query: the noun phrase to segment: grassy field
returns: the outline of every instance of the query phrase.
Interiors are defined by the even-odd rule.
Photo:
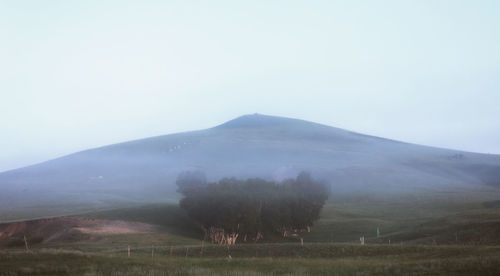
[[[238,244],[230,247],[205,243],[202,252],[201,247],[202,234],[181,209],[174,205],[158,204],[88,213],[83,216],[98,219],[113,219],[144,222],[157,225],[157,232],[101,236],[97,241],[84,241],[67,243],[57,242],[33,244],[30,252],[25,252],[22,244],[0,249],[0,275],[36,274],[41,275],[143,275],[255,275],[259,274],[292,275],[314,274],[339,275],[500,275],[500,193],[494,190],[446,193],[429,192],[416,194],[376,196],[377,195],[335,196],[330,198],[319,220],[309,233],[302,233],[305,242],[302,248],[297,239],[286,239],[271,237],[260,243]],[[367,245],[359,245],[359,236],[365,236]],[[376,237],[377,227],[382,232],[381,238]],[[131,257],[128,257],[128,245],[131,249]],[[154,258],[151,250],[154,244]]]
[[[404,274],[419,275],[437,274],[468,275],[498,275],[500,271],[500,247],[433,246],[362,245],[343,244],[307,244],[302,247],[290,244],[237,245],[230,248],[231,259],[226,256],[227,248],[223,246],[207,246],[200,257],[200,247],[190,245],[187,257],[185,246],[176,246],[171,256],[169,248],[159,248],[155,252],[155,256],[151,258],[151,248],[133,249],[130,259],[125,251],[118,251],[95,253],[84,253],[79,251],[55,249],[41,249],[28,253],[13,251],[0,253],[0,269],[3,275],[37,274],[42,275],[66,275],[70,274],[101,275],[220,275],[228,274],[235,275],[252,275],[263,274],[286,275],[320,274],[331,275],[400,275]]]

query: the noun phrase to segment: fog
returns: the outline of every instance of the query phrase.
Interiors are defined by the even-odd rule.
[[[0,274],[87,275],[115,274],[120,275],[300,274],[313,275],[341,271],[346,275],[399,274],[500,274],[500,0],[378,0],[166,1],[98,0],[0,1]]]
[[[193,2],[175,1],[139,3],[134,1],[50,1],[13,1],[0,3],[0,171],[22,167],[86,149],[142,138],[211,127],[238,116],[256,112],[304,119],[368,134],[420,144],[487,153],[500,153],[500,128],[498,124],[500,95],[500,38],[499,1],[445,1],[314,1],[284,1],[236,3],[232,1]]]
[[[335,195],[346,194],[380,194],[411,193],[415,191],[440,191],[500,187],[500,155],[480,154],[428,147],[360,134],[316,123],[286,118],[254,114],[240,117],[218,126],[208,129],[149,138],[87,150],[37,165],[0,174],[1,202],[3,207],[21,209],[36,206],[51,206],[55,201],[59,204],[72,203],[65,210],[69,212],[81,207],[108,208],[122,204],[134,204],[160,202],[175,202],[180,198],[176,191],[175,181],[179,174],[188,171],[202,171],[210,182],[229,177],[243,179],[259,177],[266,180],[279,182],[296,176],[305,170],[326,184]]]

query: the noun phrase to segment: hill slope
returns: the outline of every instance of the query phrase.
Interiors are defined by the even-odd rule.
[[[309,170],[317,177],[326,179],[336,191],[348,192],[361,190],[368,191],[390,192],[411,189],[475,187],[483,185],[500,186],[500,156],[472,153],[415,145],[356,133],[328,126],[300,120],[255,114],[243,116],[209,129],[155,137],[101,147],[80,152],[32,166],[6,172],[0,174],[0,202],[10,206],[44,206],[65,201],[75,204],[102,204],[106,206],[114,202],[127,201],[156,201],[175,196],[174,182],[177,175],[184,170],[194,169],[203,170],[212,181],[227,176],[244,177],[261,177],[278,180],[293,176],[301,170]]]

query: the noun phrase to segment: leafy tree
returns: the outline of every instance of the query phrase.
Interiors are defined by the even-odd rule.
[[[244,180],[240,180],[233,178],[226,178],[214,183],[206,183],[204,175],[191,172],[181,174],[177,182],[178,191],[185,196],[180,202],[181,208],[185,209],[190,217],[197,221],[207,234],[214,240],[213,236],[223,239],[228,235],[232,235],[235,239],[239,236],[250,237],[256,240],[264,233],[279,233],[283,235],[291,231],[302,231],[309,228],[319,217],[320,212],[327,198],[327,191],[324,184],[313,179],[309,173],[300,173],[296,179],[289,179],[280,183],[271,182],[256,178]]]

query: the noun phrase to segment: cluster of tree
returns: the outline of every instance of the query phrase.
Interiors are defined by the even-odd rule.
[[[185,196],[180,202],[181,208],[185,209],[191,218],[198,222],[212,242],[221,243],[234,243],[239,236],[242,241],[252,240],[256,241],[266,233],[279,233],[285,236],[289,233],[299,232],[310,229],[314,221],[318,219],[321,210],[328,196],[328,191],[323,183],[315,180],[308,173],[302,172],[294,179],[289,179],[279,183],[267,181],[258,178],[243,180],[232,178],[226,178],[214,183],[207,183],[203,174],[199,172],[187,172],[180,175],[177,181],[178,191]]]

